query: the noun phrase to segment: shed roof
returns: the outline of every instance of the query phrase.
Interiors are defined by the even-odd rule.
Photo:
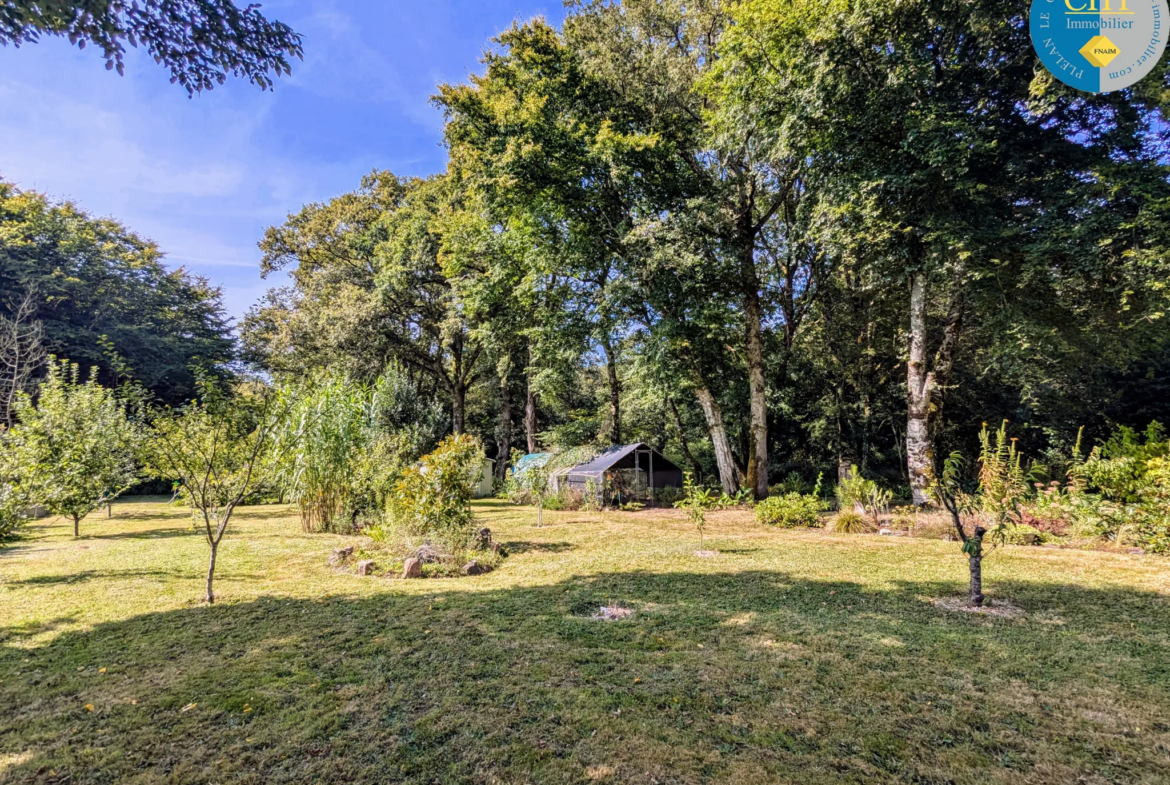
[[[655,472],[672,470],[681,471],[679,467],[656,450],[643,442],[612,447],[599,454],[590,461],[573,467],[571,474],[599,475],[613,467],[622,460],[636,451],[642,450],[652,452],[654,457],[654,468]],[[650,466],[643,467],[648,471]]]
[[[529,468],[545,466],[553,457],[554,453],[531,453],[523,456],[518,459],[513,469],[513,474],[521,474]]]

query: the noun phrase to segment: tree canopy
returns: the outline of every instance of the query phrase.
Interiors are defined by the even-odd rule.
[[[265,18],[256,3],[240,8],[231,0],[103,0],[94,3],[75,0],[10,0],[0,5],[0,44],[19,45],[38,41],[42,35],[64,36],[83,50],[89,43],[101,48],[107,67],[123,75],[125,42],[136,48],[141,43],[156,61],[170,70],[172,79],[192,94],[223,84],[229,75],[244,78],[264,89],[271,89],[274,77],[291,73],[290,58],[302,58],[301,37],[285,24]]]
[[[759,498],[788,471],[879,474],[926,502],[939,455],[975,448],[980,421],[1008,417],[1029,449],[1058,454],[1084,425],[1099,436],[1116,422],[1138,426],[1167,415],[1170,267],[1164,214],[1170,189],[1162,115],[1167,69],[1122,92],[1094,96],[1069,90],[1040,69],[1027,32],[1027,4],[948,0],[698,3],[599,0],[574,4],[560,30],[540,18],[517,23],[494,39],[479,74],[437,90],[451,160],[446,172],[422,181],[372,174],[357,192],[305,209],[265,237],[266,265],[293,269],[293,288],[272,293],[244,325],[249,356],[277,374],[300,374],[325,361],[373,375],[392,358],[412,370],[419,386],[446,397],[457,429],[479,434],[502,459],[521,442],[519,396],[528,450],[643,440],[720,482],[729,495],[746,486]]]
[[[110,219],[95,219],[69,202],[55,203],[40,193],[22,190],[0,180],[0,317],[12,319],[25,303],[24,324],[39,323],[43,349],[88,368],[98,368],[100,382],[110,388],[126,381],[136,381],[164,403],[178,404],[195,394],[197,372],[222,373],[235,352],[219,289],[181,267],[168,271],[160,248]]]

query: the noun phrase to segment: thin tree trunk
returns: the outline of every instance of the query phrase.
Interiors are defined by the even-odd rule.
[[[667,398],[679,436],[679,440],[686,459],[691,466],[696,482],[701,478],[701,468],[698,462],[694,457],[690,450],[685,431],[677,405],[672,398]]]
[[[527,382],[525,413],[525,427],[528,453],[535,453],[537,449],[536,435],[537,421],[536,398],[530,377]]]
[[[213,580],[217,554],[218,542],[214,541],[211,544],[211,551],[209,565],[206,582],[206,596],[209,604],[214,604],[213,584]]]
[[[107,506],[107,519],[113,518],[112,517],[112,503],[108,503]]]
[[[929,500],[928,489],[935,477],[933,447],[929,421],[931,392],[934,382],[932,374],[927,369],[926,303],[924,273],[919,272],[912,275],[910,293],[910,338],[907,371],[907,390],[908,412],[906,443],[907,467],[912,492],[913,502],[916,506],[926,504]]]
[[[622,438],[620,408],[620,384],[617,373],[615,353],[608,336],[602,343],[606,359],[606,368],[609,391],[609,411],[611,422],[611,435],[612,443],[616,445],[622,444]]]
[[[981,571],[982,557],[982,543],[986,530],[981,527],[976,527],[973,536],[966,545],[969,555],[970,581],[968,604],[974,607],[982,607],[984,602],[984,596],[982,592],[982,575]]]
[[[762,329],[762,310],[752,251],[750,247],[745,253],[743,264],[743,273],[745,285],[744,296],[745,344],[748,369],[751,418],[751,457],[749,461],[749,481],[757,499],[763,500],[768,494],[767,409],[763,354]]]
[[[462,382],[457,380],[453,387],[453,433],[462,435],[465,431],[466,396],[467,388]]]
[[[495,476],[501,480],[505,478],[510,458],[510,454],[513,435],[513,418],[510,389],[507,376],[503,375],[500,381],[501,402],[500,417],[500,423],[497,446],[497,459],[495,467]]]
[[[718,472],[723,490],[730,496],[738,492],[743,475],[735,462],[717,401],[707,387],[701,383],[696,385],[696,394],[707,423],[715,454]]]
[[[76,515],[72,515],[74,525],[73,530],[73,535],[75,538],[79,537],[79,526],[80,516]]]

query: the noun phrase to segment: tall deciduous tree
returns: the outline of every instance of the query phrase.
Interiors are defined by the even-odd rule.
[[[81,381],[78,365],[65,361],[53,361],[35,404],[27,392],[19,395],[16,409],[19,422],[12,435],[23,458],[24,483],[29,484],[30,496],[54,514],[72,518],[75,537],[79,535],[79,521],[89,513],[106,505],[132,485],[139,477],[138,463],[143,431],[130,417],[125,403],[118,400],[113,391],[98,384],[94,368],[86,381]]]
[[[1093,327],[1121,335],[1124,310],[1160,313],[1162,297],[1151,286],[1151,269],[1127,257],[1148,259],[1166,244],[1150,209],[1164,200],[1168,180],[1156,146],[1144,142],[1157,134],[1156,95],[1139,89],[1103,96],[1077,95],[1057,85],[1038,65],[1027,31],[1025,2],[922,0],[774,4],[762,0],[734,6],[735,24],[722,39],[716,92],[738,125],[750,129],[768,160],[801,160],[825,181],[823,223],[828,238],[863,237],[889,285],[902,287],[907,305],[906,456],[915,502],[924,502],[934,477],[934,442],[953,372],[965,345],[985,324],[999,327],[984,334],[999,348],[1013,343],[1003,337],[1030,325],[1064,334],[1079,331],[1084,319],[1049,319],[1073,305],[1091,270],[1109,283],[1093,285]],[[1139,236],[1124,230],[1134,220],[1156,231]]]
[[[112,388],[126,380],[136,381],[163,403],[177,405],[195,394],[197,373],[225,374],[225,366],[234,356],[234,346],[219,289],[182,268],[167,270],[161,249],[111,219],[95,219],[70,202],[55,203],[41,193],[20,190],[0,180],[0,316],[29,326],[40,323],[40,341],[45,351],[98,370],[100,383]]]
[[[721,55],[717,46],[730,20],[726,5],[715,0],[697,2],[634,0],[619,5],[597,0],[585,4],[565,22],[566,41],[580,52],[587,68],[645,116],[646,128],[677,162],[676,171],[687,170],[693,179],[683,190],[687,200],[669,207],[701,215],[692,225],[709,233],[719,244],[716,260],[724,267],[727,290],[736,293],[742,332],[741,347],[748,382],[750,423],[747,483],[759,499],[767,496],[769,468],[767,378],[765,359],[765,324],[771,315],[765,292],[772,271],[759,256],[770,232],[778,231],[773,223],[799,182],[800,159],[762,156],[752,129],[733,124],[714,126],[707,119],[714,107],[702,85]]]
[[[0,315],[0,429],[10,429],[15,423],[17,398],[21,392],[29,392],[35,375],[44,363],[46,355],[43,345],[41,324],[31,318],[36,310],[36,302],[27,292],[15,309],[12,318]]]
[[[361,190],[321,204],[308,205],[281,226],[268,229],[261,245],[263,274],[289,267],[293,288],[274,291],[246,317],[242,330],[246,357],[277,373],[303,374],[322,364],[338,367],[357,379],[370,380],[391,362],[398,362],[431,388],[449,396],[454,431],[465,430],[467,392],[483,375],[484,344],[443,271],[442,257],[444,222],[461,207],[458,185],[443,175],[425,179],[400,179],[386,171],[364,177]]]

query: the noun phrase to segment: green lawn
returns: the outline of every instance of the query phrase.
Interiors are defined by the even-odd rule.
[[[513,553],[495,573],[473,578],[413,581],[338,573],[326,563],[331,549],[360,538],[305,534],[282,506],[243,509],[221,551],[216,606],[200,603],[207,548],[181,509],[134,499],[85,521],[75,542],[65,521],[42,521],[0,555],[0,781],[70,783],[646,782],[1165,783],[1170,764],[1170,561],[1148,556],[1024,547],[998,549],[985,563],[985,589],[1026,609],[1023,619],[997,619],[941,610],[930,600],[963,593],[966,564],[956,543],[762,529],[743,512],[714,515],[708,543],[722,554],[698,559],[695,534],[674,511],[603,514],[546,512],[539,530],[532,510],[485,501],[476,511]],[[632,618],[609,623],[588,618],[603,603],[633,608]]]

